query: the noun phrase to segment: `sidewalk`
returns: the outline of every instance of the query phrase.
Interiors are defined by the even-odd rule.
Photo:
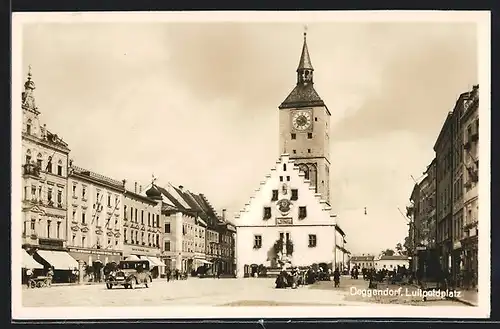
[[[449,299],[452,299],[460,302],[467,305],[472,306],[478,306],[478,291],[474,289],[472,290],[462,290],[460,291],[461,293],[459,297],[452,297]]]

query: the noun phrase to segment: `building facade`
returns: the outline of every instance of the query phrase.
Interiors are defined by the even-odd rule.
[[[463,259],[462,278],[464,286],[477,287],[478,259],[478,225],[479,213],[478,198],[479,164],[479,115],[478,111],[479,101],[479,86],[475,85],[466,103],[463,115],[461,119],[463,130],[463,160],[464,164],[463,169],[463,182],[464,218],[462,230],[462,257]]]
[[[135,184],[134,191],[125,190],[124,195],[124,204],[123,211],[124,215],[123,228],[123,256],[126,258],[133,256],[150,261],[150,266],[155,277],[163,274],[165,270],[165,265],[161,260],[161,239],[163,235],[160,226],[161,202],[155,200],[143,195],[141,189],[137,190],[137,184]]]
[[[450,273],[451,269],[452,237],[452,184],[453,180],[452,161],[452,150],[453,146],[451,120],[452,122],[452,113],[449,112],[440,132],[437,140],[434,146],[434,150],[436,155],[436,182],[437,190],[436,194],[438,199],[436,208],[437,214],[437,244],[440,251],[440,259],[441,267],[445,272]]]
[[[407,269],[409,268],[410,264],[410,262],[408,256],[400,255],[395,255],[391,256],[385,255],[375,259],[375,268],[377,271],[379,270],[396,271],[399,267],[403,267]]]
[[[287,154],[283,154],[272,169],[245,207],[235,218],[237,233],[236,245],[237,261],[236,276],[241,277],[254,275],[255,268],[261,265],[267,268],[278,268],[287,262],[297,266],[309,266],[315,263],[326,263],[331,268],[341,259],[337,259],[337,251],[336,231],[341,231],[337,224],[335,215],[331,213],[331,209],[326,200],[321,200],[321,194],[315,192],[316,188],[310,184],[309,180],[305,179],[305,175]]]
[[[309,54],[306,37],[306,33],[304,33],[303,47],[297,70],[297,79],[296,86],[279,107],[279,141],[280,153],[287,153],[305,174],[305,178],[309,180],[312,187],[316,187],[314,191],[321,194],[322,199],[330,203],[330,147],[329,134],[331,113],[314,88],[314,81],[313,77],[314,71]]]
[[[124,187],[124,181],[118,181],[83,168],[71,164],[69,168],[68,185],[70,191],[67,201],[68,205],[67,218],[68,246],[70,255],[77,260],[82,261],[95,269],[99,269],[111,261],[117,263],[122,259],[123,245],[123,211],[124,203],[123,199]]]
[[[373,255],[366,255],[362,254],[364,255],[356,255],[351,257],[350,260],[350,268],[352,268],[356,267],[360,269],[366,268],[367,269],[371,269],[375,267],[375,256]]]
[[[46,126],[40,122],[40,113],[36,105],[34,92],[35,84],[29,71],[22,95],[22,186],[22,235],[23,247],[31,254],[38,250],[53,250],[66,251],[66,234],[67,222],[66,218],[67,206],[67,183],[68,155],[70,151],[67,144],[56,134],[49,131]]]

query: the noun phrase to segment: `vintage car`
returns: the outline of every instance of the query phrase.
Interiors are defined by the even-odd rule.
[[[120,261],[116,270],[112,271],[107,275],[106,280],[106,287],[111,290],[113,286],[124,286],[127,290],[127,288],[134,289],[138,285],[142,284],[147,288],[151,287],[152,283],[152,276],[150,272],[149,261],[145,260],[128,260],[124,261]]]

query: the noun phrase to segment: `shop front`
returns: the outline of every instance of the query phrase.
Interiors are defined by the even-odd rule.
[[[462,246],[460,241],[457,241],[453,243],[453,249],[451,254],[452,258],[451,263],[451,277],[452,275],[451,282],[453,287],[457,288],[462,286],[462,282],[461,271],[463,267],[462,256]]]
[[[85,281],[96,282],[103,282],[105,274],[105,266],[110,263],[114,263],[118,264],[122,258],[122,254],[120,251],[112,250],[88,248],[78,248],[70,247],[68,252],[75,260],[83,262],[83,269],[84,273],[83,277]]]
[[[463,275],[462,273],[463,281],[463,287],[465,288],[472,289],[477,288],[478,268],[478,239],[477,234],[476,236],[468,237],[462,240],[463,248],[462,254],[463,258]]]
[[[33,255],[34,260],[43,265],[45,273],[45,275],[48,275],[49,269],[52,269],[53,275],[52,281],[56,283],[63,282],[73,282],[77,279],[75,275],[79,267],[77,260],[76,260],[65,251],[39,250]]]

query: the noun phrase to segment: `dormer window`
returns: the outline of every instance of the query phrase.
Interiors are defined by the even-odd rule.
[[[31,120],[28,120],[26,127],[26,132],[29,136],[31,133],[31,129],[32,123],[31,125]]]
[[[286,171],[287,169],[287,168],[286,164],[283,164],[283,171]]]

